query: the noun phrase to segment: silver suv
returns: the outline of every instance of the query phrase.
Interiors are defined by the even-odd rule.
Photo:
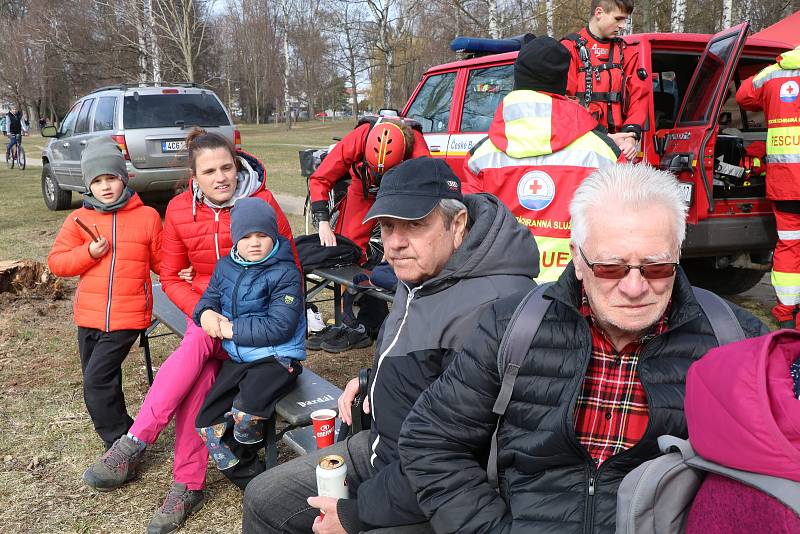
[[[190,127],[197,126],[222,134],[240,148],[240,134],[233,124],[229,113],[214,92],[193,84],[143,85],[123,84],[98,89],[79,99],[72,107],[59,128],[44,127],[41,135],[52,138],[42,153],[42,192],[45,203],[51,211],[70,208],[72,191],[85,192],[80,166],[81,153],[89,140],[98,136],[112,136],[128,159],[129,186],[138,192],[174,191],[188,176],[185,139]]]

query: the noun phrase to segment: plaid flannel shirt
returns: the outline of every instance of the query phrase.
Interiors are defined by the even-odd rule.
[[[635,445],[644,434],[648,423],[649,413],[645,391],[639,378],[638,369],[639,357],[647,341],[666,332],[669,306],[663,315],[643,337],[629,344],[618,353],[604,332],[597,326],[587,299],[584,294],[580,312],[589,322],[592,338],[592,353],[580,395],[577,400],[574,418],[576,434],[579,441],[587,450],[598,466],[613,456]]]

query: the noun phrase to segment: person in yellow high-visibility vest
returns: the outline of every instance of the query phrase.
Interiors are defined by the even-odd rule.
[[[514,65],[514,90],[506,95],[498,107],[486,138],[476,145],[465,162],[463,188],[464,193],[489,192],[500,198],[521,224],[529,228],[535,238],[540,255],[538,282],[555,281],[571,261],[569,204],[576,188],[590,173],[625,160],[618,147],[586,109],[565,96],[570,59],[569,52],[561,43],[549,37],[538,37],[522,47]]]
[[[783,328],[797,328],[800,305],[800,47],[779,55],[776,62],[744,81],[737,92],[736,101],[746,110],[763,110],[768,127],[766,149],[767,197],[772,200],[778,234],[778,240],[774,253],[771,280],[777,296],[777,302],[771,313]]]

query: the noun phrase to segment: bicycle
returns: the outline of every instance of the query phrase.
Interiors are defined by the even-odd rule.
[[[26,169],[26,159],[25,152],[22,146],[22,134],[10,134],[9,139],[16,135],[16,141],[7,154],[6,164],[9,169],[13,169],[16,163],[21,171]]]

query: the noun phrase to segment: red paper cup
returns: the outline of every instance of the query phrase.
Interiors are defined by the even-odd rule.
[[[328,409],[323,409],[312,412],[311,416],[313,427],[318,449],[333,445],[335,434],[335,421],[337,414],[336,410]]]

